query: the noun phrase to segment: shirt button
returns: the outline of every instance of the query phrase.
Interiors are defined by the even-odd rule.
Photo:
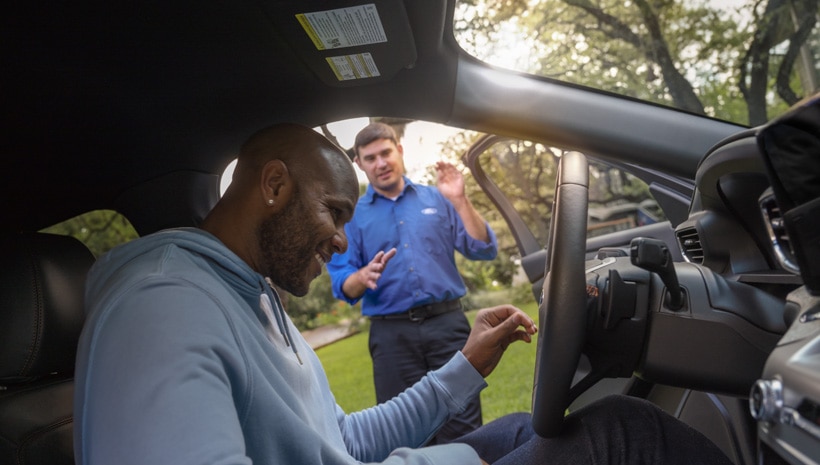
[[[414,271],[414,269],[415,268],[411,267],[410,266],[409,271],[413,272],[411,271]]]
[[[404,246],[404,248],[408,248],[409,246],[409,244],[405,243]]]

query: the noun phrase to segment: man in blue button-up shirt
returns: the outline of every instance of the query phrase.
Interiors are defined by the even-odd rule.
[[[417,381],[430,370],[441,366],[463,347],[471,328],[458,301],[467,291],[455,264],[455,250],[472,260],[492,260],[498,254],[495,234],[465,195],[463,176],[453,164],[437,162],[437,188],[413,183],[405,176],[402,146],[391,126],[374,122],[358,133],[354,146],[355,162],[365,173],[370,183],[365,194],[359,199],[352,221],[345,226],[349,244],[346,254],[334,256],[328,264],[334,295],[352,304],[362,300],[362,312],[371,319],[369,346],[373,362],[377,402],[389,400]],[[443,426],[433,443],[446,442],[462,435],[481,425],[480,401],[477,397],[464,413]]]

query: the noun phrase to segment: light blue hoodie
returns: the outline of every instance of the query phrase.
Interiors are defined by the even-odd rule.
[[[89,275],[86,299],[89,319],[82,333],[77,359],[75,406],[75,456],[78,464],[120,465],[137,464],[270,464],[289,465],[350,464],[359,463],[467,465],[480,463],[476,452],[466,445],[454,444],[413,449],[429,439],[448,417],[487,385],[460,352],[445,366],[433,372],[394,400],[353,414],[345,414],[335,402],[319,360],[279,306],[278,299],[263,278],[213,236],[199,229],[179,229],[157,233],[121,246],[100,258]]]

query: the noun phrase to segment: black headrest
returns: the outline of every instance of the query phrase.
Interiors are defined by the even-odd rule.
[[[84,320],[83,298],[86,275],[95,259],[86,246],[73,237],[41,233],[23,233],[0,237],[0,355],[0,385],[9,385],[54,373],[73,374],[76,349]]]

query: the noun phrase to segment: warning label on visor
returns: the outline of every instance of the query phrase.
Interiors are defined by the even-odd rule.
[[[310,13],[296,14],[297,19],[318,50],[324,50],[379,43],[387,41],[381,20],[374,4],[367,4],[358,6]]]
[[[361,53],[348,55],[331,57],[326,58],[327,61],[339,81],[375,77],[380,75],[379,71],[370,53]]]

